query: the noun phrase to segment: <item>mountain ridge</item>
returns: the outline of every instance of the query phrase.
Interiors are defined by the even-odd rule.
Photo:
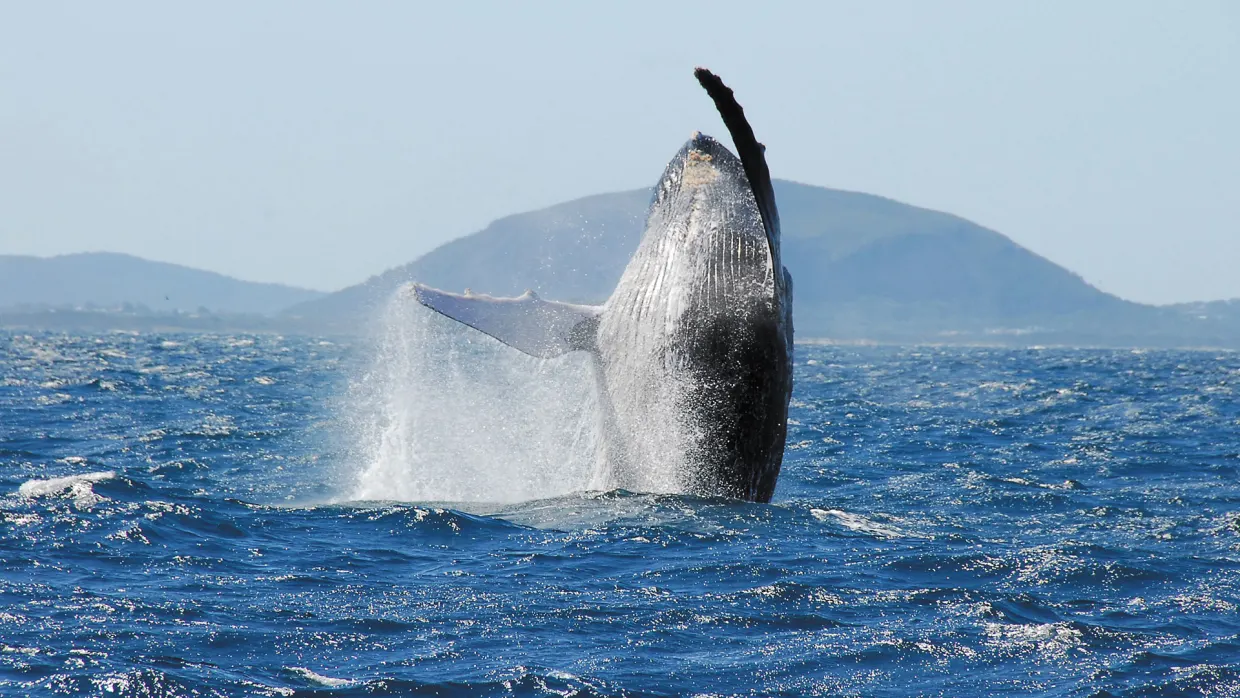
[[[1138,304],[1097,289],[1075,273],[991,230],[952,213],[910,205],[882,196],[775,179],[783,230],[783,259],[794,277],[797,338],[900,343],[1108,346],[1204,346],[1240,348],[1240,301],[1210,301],[1162,306]],[[413,260],[334,293],[242,281],[211,272],[114,253],[82,253],[49,258],[0,256],[0,326],[100,329],[113,325],[130,329],[179,327],[189,331],[221,330],[346,334],[366,333],[374,327],[372,320],[400,285],[414,280],[447,290],[512,296],[531,288],[547,299],[600,304],[610,295],[642,234],[651,190],[644,188],[589,196],[499,218],[477,232],[448,242]],[[70,298],[73,283],[110,284],[137,276],[143,283]],[[16,261],[52,265],[24,283],[6,272]],[[111,262],[110,273],[75,274],[66,261]],[[56,286],[61,295],[22,296],[13,286]],[[208,283],[187,294],[185,277]],[[123,306],[114,314],[94,312],[101,306]]]
[[[1155,318],[1165,331],[1175,331],[1176,315],[1128,301],[1093,287],[1080,276],[1024,248],[999,233],[954,214],[910,205],[878,195],[825,188],[786,180],[774,180],[782,225],[784,261],[794,277],[797,336],[900,341],[971,341],[1004,338],[1070,339],[1106,343],[1109,335],[1125,337],[1148,335],[1130,326]],[[591,196],[500,218],[481,230],[445,244],[420,257],[339,292],[291,308],[283,315],[340,330],[356,330],[402,284],[414,280],[447,290],[517,296],[528,287],[544,297],[574,302],[598,303],[608,298],[642,233],[651,190],[637,189]]]
[[[149,260],[129,254],[110,252],[85,252],[44,257],[21,255],[0,255],[0,308],[35,307],[113,307],[128,304],[163,312],[194,311],[204,308],[213,312],[273,315],[291,306],[323,296],[323,292],[272,283],[245,281],[226,275],[178,264]]]

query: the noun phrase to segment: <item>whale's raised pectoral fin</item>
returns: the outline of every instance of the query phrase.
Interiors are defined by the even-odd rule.
[[[412,284],[408,289],[422,305],[482,332],[513,348],[535,357],[548,358],[576,350],[595,350],[595,336],[602,307],[573,304],[543,300],[530,291],[517,298],[503,298],[484,295],[448,293],[419,284]]]
[[[757,139],[744,113],[743,109],[736,100],[733,91],[723,83],[721,79],[705,68],[695,68],[695,76],[714,102],[732,138],[761,215],[774,259],[778,260],[780,226],[772,182],[765,156],[765,147]],[[777,265],[775,277],[779,277]]]
[[[724,84],[720,78],[704,68],[698,67],[695,71],[695,76],[714,102],[732,138],[753,192],[769,236],[775,238],[772,242],[777,242],[779,226],[772,182],[765,158],[765,147],[758,141],[741,107],[735,98],[733,91]]]

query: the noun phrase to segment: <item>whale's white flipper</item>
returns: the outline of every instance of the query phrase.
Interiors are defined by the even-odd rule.
[[[468,293],[464,295],[449,293],[415,283],[407,287],[419,303],[450,318],[474,328],[518,350],[535,357],[550,358],[575,350],[594,351],[596,331],[602,307],[546,301],[529,291],[517,298],[502,298]]]

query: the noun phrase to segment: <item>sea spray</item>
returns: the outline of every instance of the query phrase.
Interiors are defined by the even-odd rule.
[[[549,360],[532,358],[422,307],[409,294],[397,291],[379,315],[373,355],[366,373],[355,383],[350,401],[357,457],[361,465],[350,499],[367,500],[439,501],[520,501],[597,488],[600,482],[599,424],[589,356],[580,352]]]

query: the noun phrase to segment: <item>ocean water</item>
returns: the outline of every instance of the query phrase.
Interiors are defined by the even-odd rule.
[[[0,695],[212,696],[218,695],[789,696],[1235,696],[1240,688],[1240,356],[1223,352],[798,346],[788,452],[772,504],[590,489],[597,472],[583,363],[572,358],[539,362],[423,318],[403,325],[396,317],[373,342],[266,336],[0,334]]]

